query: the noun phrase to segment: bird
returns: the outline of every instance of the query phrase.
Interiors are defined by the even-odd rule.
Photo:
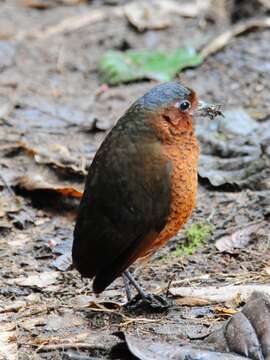
[[[179,231],[189,218],[196,203],[198,158],[200,150],[194,131],[193,117],[197,114],[209,115],[213,109],[205,103],[199,101],[195,91],[176,82],[166,82],[155,86],[133,103],[108,134],[96,153],[88,172],[75,226],[72,250],[73,265],[83,277],[93,279],[93,293],[100,294],[117,278],[123,274],[128,299],[130,299],[129,283],[133,284],[143,297],[145,294],[128,269],[135,261],[147,259]]]

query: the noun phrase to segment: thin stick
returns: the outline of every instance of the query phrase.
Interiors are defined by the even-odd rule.
[[[215,38],[208,44],[202,48],[200,54],[204,59],[210,55],[217,52],[226,46],[231,39],[250,30],[255,28],[259,28],[270,27],[270,17],[265,17],[260,19],[253,19],[245,21],[238,23],[234,26],[228,30],[222,33]]]

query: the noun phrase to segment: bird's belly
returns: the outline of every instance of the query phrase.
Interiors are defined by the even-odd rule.
[[[173,165],[173,169],[171,177],[171,200],[170,213],[165,226],[158,236],[144,252],[141,257],[144,257],[150,255],[158,248],[165,244],[171,237],[175,236],[191,215],[192,211],[196,204],[197,184],[197,167],[199,150],[197,144],[193,144],[195,145],[193,150],[187,154],[182,154],[179,158],[179,150],[175,153],[170,152],[169,156]]]

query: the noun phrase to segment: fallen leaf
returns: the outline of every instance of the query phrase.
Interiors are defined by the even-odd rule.
[[[134,1],[124,6],[124,12],[126,16],[129,21],[137,30],[142,31],[150,29],[158,30],[163,29],[171,25],[171,14],[187,17],[196,17],[200,15],[208,10],[210,6],[210,1],[206,0],[202,2],[195,1],[183,2],[179,3],[178,1],[170,0],[153,0],[150,2]]]
[[[221,133],[238,135],[243,136],[251,135],[255,131],[259,130],[259,125],[257,121],[256,121],[242,108],[233,108],[233,109],[225,111],[222,117],[218,119],[218,128],[217,130]]]
[[[243,248],[248,245],[251,239],[251,235],[264,225],[264,222],[259,222],[261,223],[251,224],[241,229],[236,231],[230,235],[224,236],[217,240],[215,244],[216,248],[221,252],[229,252],[233,250],[234,249]]]
[[[201,57],[197,54],[195,50],[191,48],[183,48],[165,52],[144,50],[141,51],[129,50],[125,52],[111,51],[105,53],[100,62],[99,69],[101,73],[102,81],[109,84],[115,84],[143,79],[152,79],[160,81],[169,81],[181,70],[187,67],[199,65],[202,61]]]
[[[7,360],[17,360],[18,358],[17,334],[16,328],[16,324],[10,323],[6,325],[1,325],[0,338],[0,359]]]
[[[224,111],[224,118],[220,117],[210,123],[206,124],[202,122],[196,128],[196,133],[201,145],[201,154],[198,171],[201,179],[208,179],[211,185],[217,187],[227,184],[235,188],[248,188],[258,190],[266,190],[270,188],[269,175],[270,177],[270,158],[263,149],[267,144],[267,142],[270,137],[270,123],[266,122],[260,126],[242,109],[237,108],[229,111]]]
[[[263,292],[270,295],[270,285],[248,284],[250,285],[230,285],[217,287],[213,286],[205,287],[180,287],[176,288],[172,287],[168,290],[173,296],[177,297],[181,297],[198,298],[208,301],[209,304],[215,303],[230,302],[234,301],[235,298],[241,297],[242,302],[247,300],[254,291]]]
[[[112,351],[112,355],[116,358],[128,358],[130,354],[141,360],[148,360],[152,359],[159,360],[170,359],[185,360],[189,359],[212,360],[249,360],[253,359],[259,360],[268,359],[270,355],[270,297],[262,293],[254,292],[241,312],[235,314],[219,329],[210,334],[201,344],[187,345],[181,346],[177,344],[173,344],[145,339],[141,339],[136,336],[121,332],[117,334],[125,343],[115,345]]]
[[[160,8],[157,3],[153,3],[141,2],[131,2],[124,6],[124,11],[127,18],[130,23],[139,31],[144,31],[148,29],[152,29],[157,30],[164,29],[170,25],[170,20],[168,16],[164,16],[164,12]]]
[[[18,179],[18,185],[22,188],[29,191],[39,190],[43,190],[54,191],[61,194],[62,195],[67,197],[69,196],[77,198],[81,198],[82,194],[82,188],[80,187],[76,188],[72,186],[66,185],[63,183],[56,184],[49,182],[47,182],[41,174],[29,174]]]
[[[87,332],[82,332],[78,334],[72,333],[62,335],[62,337],[44,337],[38,337],[27,344],[38,348],[36,352],[45,352],[54,350],[58,350],[63,351],[63,349],[72,349],[76,348],[81,349],[87,349],[95,351],[99,351],[108,352],[111,348],[117,342],[117,338],[115,336],[106,334],[105,335],[95,334],[92,330]]]
[[[21,327],[28,331],[32,331],[35,326],[42,326],[46,325],[47,320],[46,316],[36,316],[31,318],[30,318],[20,322],[19,324],[20,326]]]
[[[229,319],[221,329],[214,332],[205,340],[204,345],[213,347],[222,351],[229,351],[254,359],[268,359],[270,355],[270,298],[266,294],[258,292],[254,292],[249,299],[247,303],[243,308],[241,312],[234,315]]]
[[[238,311],[234,309],[221,307],[219,306],[215,307],[214,308],[215,313],[223,315],[233,315],[237,313],[238,313]]]
[[[10,229],[12,228],[12,224],[5,219],[1,219],[0,217],[0,229]]]
[[[55,1],[53,0],[23,0],[23,2],[24,6],[28,6],[27,7],[36,9],[41,10],[47,9],[52,7],[55,6]]]
[[[201,1],[181,1],[181,2],[173,0],[155,0],[154,2],[158,4],[163,12],[163,13],[174,14],[185,17],[194,17],[201,16],[203,13],[208,11],[211,5],[211,1],[207,0]]]
[[[31,275],[27,277],[22,277],[16,278],[9,280],[8,281],[9,284],[15,284],[21,286],[37,287],[43,289],[41,288],[45,288],[48,286],[55,284],[59,276],[59,272],[55,271],[48,271],[46,272],[40,273],[35,275]]]
[[[78,295],[74,297],[70,300],[71,302],[71,306],[74,307],[79,308],[84,307],[88,307],[90,303],[96,300],[96,296],[94,295]]]
[[[17,145],[29,154],[34,157],[35,161],[39,164],[52,165],[58,168],[63,170],[67,170],[72,173],[79,174],[84,176],[87,175],[86,166],[86,160],[84,157],[80,157],[72,156],[68,148],[62,144],[50,143],[44,144],[44,143],[39,146],[33,147],[25,142],[21,142]]]
[[[175,303],[180,306],[201,306],[208,305],[209,303],[209,301],[201,298],[189,297],[182,297],[175,299]]]
[[[53,261],[52,266],[53,266],[59,270],[62,271],[66,271],[70,269],[72,265],[72,261],[71,252],[59,256],[58,258]]]
[[[9,240],[9,246],[14,249],[17,248],[25,248],[26,244],[32,240],[32,239],[29,235],[22,232],[23,233],[18,233],[14,238]]]
[[[65,314],[58,315],[52,314],[47,317],[46,322],[46,330],[51,331],[62,330],[73,327],[78,327],[87,323],[87,321],[81,317],[77,316],[72,313],[63,313]]]
[[[16,312],[20,310],[20,309],[25,307],[26,305],[26,301],[22,300],[15,300],[17,301],[12,301],[12,303],[9,303],[0,305],[0,313],[12,312]],[[1,356],[0,358],[1,360]]]
[[[136,336],[125,333],[124,338],[129,351],[128,350],[129,355],[130,353],[140,360],[148,360],[152,359],[159,360],[170,359],[185,360],[189,359],[212,360],[241,360],[248,359],[238,355],[215,351],[209,350],[204,348],[194,347],[190,345],[184,346],[175,345],[162,342],[146,340],[147,339],[142,340]],[[117,355],[117,344],[114,350]],[[126,359],[127,357],[121,357]]]
[[[32,130],[41,129],[44,131],[54,132],[62,132],[64,128],[68,127],[70,132],[72,127],[77,127],[86,128],[91,130],[93,127],[95,122],[95,118],[91,113],[82,111],[79,109],[64,103],[57,103],[40,96],[24,96],[19,98],[13,111],[9,119],[9,123],[22,131],[31,128]]]
[[[43,0],[23,0],[23,4],[28,7],[40,10],[42,10],[54,7],[61,4],[68,5],[75,5],[86,2],[87,0]]]

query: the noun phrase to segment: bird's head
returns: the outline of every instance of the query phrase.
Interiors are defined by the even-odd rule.
[[[135,102],[132,108],[138,112],[143,111],[145,115],[145,121],[149,122],[158,130],[161,135],[169,134],[174,135],[193,132],[193,116],[201,115],[202,116],[211,116],[211,112],[214,107],[199,100],[196,93],[189,88],[183,86],[177,82],[167,82],[156,86]]]

